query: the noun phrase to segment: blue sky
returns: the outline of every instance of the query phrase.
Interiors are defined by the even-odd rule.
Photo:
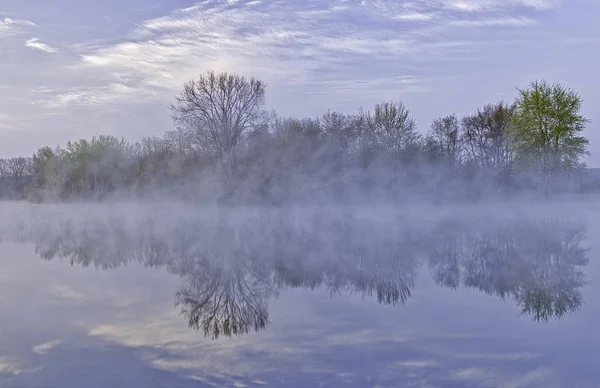
[[[352,112],[384,100],[402,100],[409,107],[421,131],[426,132],[433,118],[451,113],[468,114],[487,102],[514,99],[517,87],[536,79],[561,82],[579,92],[584,99],[584,114],[592,121],[585,133],[591,140],[589,164],[600,167],[600,137],[593,129],[600,121],[600,82],[596,72],[600,67],[600,28],[595,18],[600,12],[600,0],[426,0],[398,1],[380,0],[285,0],[208,0],[201,2],[182,0],[107,0],[103,1],[55,0],[50,3],[36,0],[11,0],[0,3],[0,156],[31,155],[39,146],[63,144],[68,140],[104,133],[136,140],[143,136],[158,135],[171,128],[168,107],[183,82],[209,69],[260,77],[268,83],[268,106],[284,115],[315,116],[329,109]]]

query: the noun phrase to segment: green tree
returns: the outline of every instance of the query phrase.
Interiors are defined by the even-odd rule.
[[[512,144],[516,153],[517,166],[523,169],[532,170],[540,177],[544,192],[547,196],[559,176],[567,174],[582,165],[582,159],[587,153],[588,139],[581,135],[588,121],[580,112],[583,100],[578,93],[557,83],[551,85],[544,81],[534,81],[528,88],[520,89],[515,105],[515,112],[510,129]]]
[[[60,164],[58,152],[47,146],[39,149],[34,155],[32,159],[32,180],[31,184],[27,189],[27,196],[36,201],[41,201],[48,196],[56,198],[59,193],[60,182],[59,175],[59,164]]]

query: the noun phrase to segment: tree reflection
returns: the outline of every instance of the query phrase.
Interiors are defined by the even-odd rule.
[[[474,233],[466,234],[459,228],[450,228],[446,235],[448,241],[437,246],[429,257],[429,266],[433,268],[434,278],[439,284],[456,288],[461,281],[467,287],[473,288],[485,293],[503,298],[512,297],[521,308],[521,313],[531,315],[535,321],[547,321],[553,317],[560,318],[578,309],[582,302],[581,289],[585,284],[583,268],[588,263],[587,250],[581,246],[585,236],[585,228],[580,224],[550,220],[543,221],[522,221],[518,224],[496,225],[492,228]]]
[[[218,264],[211,260],[203,265],[199,265],[198,269],[183,275],[186,279],[186,284],[176,294],[176,305],[182,307],[182,313],[187,317],[190,328],[197,330],[202,329],[205,335],[210,335],[215,339],[222,335],[229,336],[247,333],[251,330],[258,331],[266,327],[269,322],[268,313],[268,302],[273,293],[273,288],[267,279],[254,272],[255,268],[243,266],[226,266]]]
[[[286,288],[297,287],[309,289],[324,288],[333,293],[356,293],[386,305],[402,305],[411,297],[419,271],[426,265],[436,284],[453,289],[462,286],[505,299],[513,299],[521,309],[521,314],[531,316],[536,322],[560,318],[578,309],[582,302],[581,289],[585,284],[583,269],[587,262],[587,250],[581,246],[586,233],[584,225],[556,220],[518,220],[489,223],[470,221],[451,220],[425,226],[380,224],[352,219],[305,218],[303,222],[294,221],[276,214],[250,218],[222,217],[213,223],[194,217],[182,218],[170,224],[152,216],[129,224],[120,218],[86,219],[39,223],[27,232],[42,257],[49,260],[55,257],[64,258],[73,263],[105,269],[113,269],[135,260],[147,266],[164,268],[182,278],[182,284],[175,296],[175,302],[191,328],[213,338],[234,336],[263,329],[269,324],[268,303]]]

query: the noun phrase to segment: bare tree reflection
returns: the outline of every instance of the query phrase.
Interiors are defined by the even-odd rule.
[[[256,273],[253,268],[240,265],[224,266],[212,259],[200,264],[198,269],[184,275],[187,281],[185,286],[176,293],[176,305],[182,307],[182,313],[187,317],[190,328],[197,330],[202,329],[205,335],[209,335],[216,339],[221,335],[229,336],[247,333],[252,330],[258,331],[266,327],[269,323],[268,312],[268,301],[273,295],[273,289],[268,279]]]

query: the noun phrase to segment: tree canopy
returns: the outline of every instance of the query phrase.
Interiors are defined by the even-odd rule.
[[[510,128],[511,140],[517,156],[517,161],[520,167],[526,169],[533,169],[540,177],[545,191],[549,190],[552,180],[562,173],[568,173],[581,165],[582,159],[587,153],[588,139],[581,135],[588,121],[580,112],[582,107],[583,100],[576,92],[558,83],[550,84],[544,81],[531,83],[528,88],[520,89],[515,104],[515,113]]]

